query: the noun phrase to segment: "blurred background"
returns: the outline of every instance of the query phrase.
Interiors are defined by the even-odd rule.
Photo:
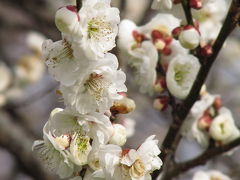
[[[31,147],[34,140],[42,138],[42,129],[49,116],[52,109],[56,107],[64,107],[61,98],[56,92],[58,88],[58,84],[53,78],[48,75],[47,70],[41,57],[41,42],[45,39],[53,39],[54,41],[60,39],[60,34],[54,24],[54,16],[57,9],[66,4],[74,4],[74,1],[68,0],[1,0],[0,3],[0,180],[59,179],[45,170],[31,151]],[[210,93],[215,94],[222,94],[224,105],[232,110],[236,122],[240,128],[240,42],[239,29],[237,29],[227,41],[214,67],[211,72],[207,83]],[[146,95],[140,94],[131,74],[125,66],[124,60],[120,59],[121,67],[127,74],[127,78],[128,96],[135,100],[137,107],[135,111],[120,118],[130,118],[136,121],[129,121],[131,127],[135,127],[134,134],[129,138],[126,146],[136,148],[147,137],[155,133],[161,144],[171,121],[169,110],[163,113],[157,111],[152,108],[152,103],[153,99]],[[121,13],[121,18],[128,18],[140,25],[145,23],[157,12],[150,9],[151,0],[113,0],[112,5],[118,7]],[[237,180],[240,180],[240,150],[236,150],[232,156],[224,156],[214,159],[204,166],[199,167],[192,170],[179,177],[180,180],[190,180],[194,171],[198,169],[218,169]],[[179,161],[189,159],[201,153],[202,149],[195,143],[183,139],[177,152],[177,157]],[[178,9],[180,15],[182,10]]]

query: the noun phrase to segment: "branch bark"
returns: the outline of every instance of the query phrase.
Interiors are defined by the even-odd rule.
[[[171,167],[175,166],[174,158],[175,152],[180,141],[182,136],[181,137],[180,130],[182,125],[185,119],[193,105],[198,99],[200,90],[207,77],[207,76],[223,45],[226,39],[233,30],[234,30],[238,23],[240,15],[240,0],[233,0],[231,5],[227,16],[223,24],[223,26],[213,46],[213,52],[212,56],[208,57],[202,57],[198,50],[196,56],[203,62],[199,72],[188,96],[182,103],[172,110],[173,123],[172,123],[164,140],[162,146],[162,152],[160,156],[164,164],[162,168],[163,174],[162,178],[163,180],[167,179],[171,179],[175,174],[169,174]],[[190,11],[189,6],[184,6],[187,4],[183,4],[186,15],[186,18]],[[153,178],[157,177],[161,171],[154,171]],[[188,16],[188,22],[192,24],[192,17],[191,20]]]

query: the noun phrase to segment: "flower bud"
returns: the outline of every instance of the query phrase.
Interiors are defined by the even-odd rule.
[[[210,45],[206,45],[202,47],[200,52],[202,56],[208,57],[212,55],[213,53],[212,46]]]
[[[210,127],[210,134],[213,139],[217,141],[224,141],[231,137],[232,133],[234,129],[234,125],[232,121],[229,118],[229,117],[222,115],[218,115],[213,121]]]
[[[115,124],[113,125],[114,131],[112,137],[110,139],[109,143],[114,144],[119,146],[123,146],[126,142],[127,137],[126,128],[123,126],[119,124]]]
[[[162,51],[162,53],[166,56],[167,56],[171,55],[172,51],[172,49],[168,47],[165,47]]]
[[[183,31],[182,30],[180,34],[179,35],[179,40],[182,46],[187,49],[194,49],[199,45],[200,41],[200,35],[198,31],[193,27],[189,28],[189,26],[187,26]]]
[[[57,27],[59,30],[60,31],[64,33],[69,33],[73,32],[75,27],[76,27],[76,22],[77,24],[80,20],[80,18],[78,14],[77,10],[75,6],[66,6],[61,8],[56,12],[55,19],[55,23]]]
[[[204,114],[198,121],[198,128],[202,130],[208,130],[210,127],[213,120],[211,116],[210,117],[208,113]]]
[[[132,34],[137,43],[142,43],[140,42],[144,41],[145,37],[144,35],[135,30],[132,32]]]
[[[136,106],[134,101],[131,99],[127,97],[123,97],[122,99],[114,101],[114,103],[110,110],[112,110],[110,111],[114,114],[126,114],[135,110]]]
[[[177,27],[172,30],[172,34],[175,39],[179,39],[178,38],[180,34],[183,29],[183,27]]]
[[[153,107],[157,110],[162,111],[166,110],[168,106],[169,98],[166,96],[159,96],[158,98],[154,100],[153,105]]]
[[[219,109],[222,107],[222,101],[221,96],[220,98],[219,96],[215,98],[213,106],[218,110]]]
[[[159,93],[163,92],[166,88],[167,87],[166,84],[166,79],[163,77],[160,78],[155,82],[154,87],[154,91],[158,93]]]
[[[190,0],[189,3],[191,8],[197,9],[201,9],[203,5],[202,2],[202,0]]]
[[[154,44],[155,46],[158,50],[163,50],[166,46],[166,42],[165,44],[164,40],[160,39],[157,39]]]
[[[181,2],[181,0],[173,0],[173,3],[176,4],[182,3]]]

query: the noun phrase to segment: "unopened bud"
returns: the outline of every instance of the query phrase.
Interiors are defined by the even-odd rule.
[[[173,3],[176,4],[182,3],[181,2],[181,0],[173,0]]]
[[[154,42],[156,39],[162,39],[163,38],[163,34],[158,30],[153,30],[151,34],[151,36]]]
[[[202,2],[202,0],[190,0],[189,3],[191,8],[197,9],[201,9],[203,5]]]
[[[142,43],[140,42],[144,41],[145,37],[144,35],[135,30],[132,32],[132,34],[134,38],[137,42],[138,43]]]
[[[208,130],[210,127],[213,120],[212,117],[207,114],[204,114],[198,121],[198,128],[202,130]]]
[[[60,31],[64,33],[70,33],[75,30],[76,25],[80,20],[80,18],[78,14],[77,10],[75,6],[66,6],[61,8],[56,12],[55,19],[55,23],[57,27],[59,30]]]
[[[127,137],[126,128],[123,126],[119,124],[115,124],[113,125],[114,131],[112,137],[110,139],[109,143],[114,144],[119,146],[123,146],[126,142]]]
[[[217,96],[214,101],[214,105],[213,103],[214,109],[215,107],[218,111],[222,106],[222,101],[221,97]]]
[[[201,50],[201,55],[207,57],[211,56],[213,53],[212,46],[210,45],[206,45],[202,47]]]
[[[123,97],[122,99],[114,101],[114,103],[110,110],[112,110],[110,111],[114,114],[126,114],[131,112],[135,110],[136,106],[134,101],[131,99],[127,97]]]
[[[193,27],[190,28],[190,26],[186,26],[183,31],[182,30],[179,36],[179,40],[182,46],[187,49],[194,49],[199,45],[200,41],[200,35],[198,31]]]
[[[167,47],[165,47],[162,51],[162,53],[166,56],[167,56],[171,55],[172,51],[171,48]]]
[[[178,38],[180,34],[183,29],[183,27],[176,27],[176,28],[172,30],[172,34],[175,39],[179,39]]]
[[[157,49],[159,50],[163,50],[165,48],[166,44],[162,39],[157,39],[154,44]]]
[[[158,93],[159,93],[163,92],[166,88],[167,87],[166,84],[166,79],[163,77],[160,78],[155,82],[154,87],[154,91]]]
[[[153,107],[157,110],[162,111],[166,110],[168,106],[169,98],[166,96],[162,96],[158,97],[158,98],[154,100],[153,105]]]

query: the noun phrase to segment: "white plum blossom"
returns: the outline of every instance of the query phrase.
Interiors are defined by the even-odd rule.
[[[197,75],[200,68],[200,64],[198,60],[195,56],[191,55],[185,55],[179,54],[171,61],[168,67],[166,78],[167,84],[167,86],[170,92],[176,97],[180,99],[185,99],[189,93],[191,89]]]
[[[81,37],[81,31],[79,21],[80,23],[80,17],[78,14],[77,9],[75,6],[69,5],[70,6],[61,7],[61,8],[57,10],[55,17],[55,23],[59,31],[60,31],[63,33],[74,35],[77,37]]]
[[[222,21],[225,17],[227,12],[228,6],[226,0],[206,0],[208,1],[203,1],[203,7],[199,10],[193,10],[193,16],[199,23],[199,30],[201,34],[201,40],[205,43],[209,42],[207,41],[215,40],[220,30],[222,25]]]
[[[105,53],[115,47],[115,39],[117,35],[118,31],[118,25],[120,21],[119,10],[110,6],[111,0],[104,0],[100,1],[96,0],[85,0],[82,7],[79,12],[80,20],[80,27],[82,32],[81,47],[85,53],[87,57],[95,59],[99,57],[103,58]]]
[[[173,0],[154,0],[152,4],[152,9],[172,9],[173,2],[171,1]]]
[[[204,131],[199,128],[199,120],[203,115],[206,110],[211,107],[215,100],[216,96],[208,94],[204,94],[199,101],[195,102],[195,103],[191,109],[189,114],[181,130],[183,136],[185,136],[190,140],[196,139],[196,140],[201,146],[205,148],[208,146],[209,142],[209,137],[208,133]]]
[[[120,92],[126,92],[126,87],[124,84],[126,77],[124,73],[120,70],[117,70],[118,66],[118,62],[116,57],[112,54],[108,53],[105,57],[96,63],[92,64],[92,66],[87,72],[82,74],[78,81],[72,86],[67,87],[62,85],[60,88],[63,95],[66,106],[71,107],[71,109],[81,114],[85,114],[91,112],[99,111],[100,112],[104,112],[110,109],[113,104],[114,100],[121,99],[122,96],[117,93]]]
[[[45,36],[44,38],[44,35],[38,32],[32,31],[28,33],[26,39],[27,44],[29,48],[36,52],[36,53],[41,54],[42,46],[42,44],[46,38]]]
[[[122,150],[119,146],[113,145],[107,145],[102,147],[100,151],[100,162],[103,168],[103,170],[106,176],[106,180],[124,180],[151,179],[150,173],[157,169],[160,169],[162,162],[158,156],[161,153],[157,145],[158,141],[153,139],[156,136],[151,136],[146,139],[143,143],[137,150],[133,149],[127,150]]]
[[[14,72],[15,72],[17,76],[17,80],[20,86],[23,84],[35,83],[36,82],[41,79],[45,71],[45,67],[44,63],[41,58],[37,57],[39,56],[30,55],[28,56],[24,56],[19,59],[15,67],[14,68]]]
[[[70,177],[73,173],[75,168],[73,163],[69,161],[69,154],[66,150],[62,148],[62,143],[58,143],[58,142],[54,136],[50,133],[49,132],[49,125],[50,124],[46,123],[43,130],[44,136],[43,135],[43,140],[39,140],[35,141],[32,148],[33,150],[45,164],[49,170],[53,171],[57,174],[62,178]]]
[[[109,143],[112,144],[118,145],[119,146],[123,146],[126,142],[127,138],[127,134],[126,129],[123,125],[119,124],[114,124],[113,127],[114,129],[113,134],[110,139]]]
[[[189,49],[194,49],[199,45],[200,41],[200,35],[198,31],[193,27],[182,31],[181,32],[179,36],[179,41],[184,48]]]
[[[85,57],[79,57],[78,54],[77,46],[75,43],[69,42],[65,37],[64,39],[56,42],[51,41],[53,40],[48,40],[44,41],[43,46],[43,57],[48,67],[49,72],[56,80],[61,82],[64,85],[69,86],[74,84],[77,79],[79,75],[79,71],[85,69],[84,67],[85,61]]]
[[[219,111],[218,115],[214,118],[212,123],[211,124],[209,132],[211,137],[222,144],[226,144],[234,140],[239,137],[240,137],[240,132],[238,128],[236,126],[234,120],[232,116],[231,111],[224,107],[222,107]]]
[[[219,171],[215,170],[211,170],[209,171],[197,171],[194,175],[192,180],[231,180],[231,178],[224,174]]]
[[[133,57],[130,63],[131,65],[135,70],[135,78],[137,83],[140,87],[140,92],[144,93],[149,92],[147,93],[152,94],[154,89],[153,88],[156,81],[156,69],[158,58],[158,53],[156,49],[152,43],[148,41],[144,41],[146,42],[143,42],[141,48],[136,48],[135,50],[131,52],[132,57]]]

